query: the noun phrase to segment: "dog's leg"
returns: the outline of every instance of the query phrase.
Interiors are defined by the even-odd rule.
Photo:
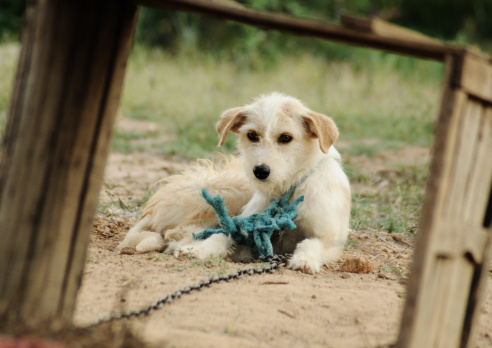
[[[117,247],[118,250],[121,250],[126,247],[135,248],[137,252],[141,252],[160,251],[164,250],[165,244],[164,240],[160,234],[155,232],[147,231],[138,231],[138,233],[127,234],[123,242],[120,243]]]
[[[139,252],[161,251],[164,250],[165,244],[164,240],[159,233],[147,231],[151,218],[150,216],[145,216],[132,228],[130,230],[121,243],[117,247],[118,251],[126,247],[135,248]]]
[[[309,238],[311,239],[306,239],[298,244],[290,261],[288,267],[294,270],[299,270],[308,274],[314,274],[318,273],[323,265],[338,258],[341,254],[344,247],[337,244],[327,248],[319,238]]]
[[[266,196],[259,192],[255,192],[253,196],[245,206],[244,206],[240,215],[244,217],[250,216],[250,215],[263,212],[264,209],[268,207],[268,206],[271,202],[270,198]]]
[[[145,231],[138,234],[138,242],[135,248],[137,252],[142,252],[142,253],[146,252],[157,251],[163,251],[165,247],[165,243],[162,237],[159,233],[147,231]]]
[[[196,258],[203,260],[211,258],[220,257],[222,258],[227,256],[229,252],[232,248],[233,241],[225,235],[221,233],[210,236],[204,240],[196,240],[188,244],[181,246],[177,245],[174,247],[176,251],[185,253],[191,255]]]

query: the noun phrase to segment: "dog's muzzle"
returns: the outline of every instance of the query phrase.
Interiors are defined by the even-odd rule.
[[[270,173],[270,169],[267,165],[263,164],[259,165],[258,165],[253,168],[253,172],[256,178],[260,180],[266,180],[268,177]]]

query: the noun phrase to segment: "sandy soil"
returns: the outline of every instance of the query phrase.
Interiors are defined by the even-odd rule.
[[[373,230],[362,230],[350,232],[350,242],[341,260],[326,267],[318,275],[312,276],[285,269],[273,274],[248,277],[229,283],[222,283],[186,296],[144,318],[131,319],[124,324],[150,345],[161,347],[369,347],[384,346],[395,342],[398,334],[400,317],[405,298],[405,288],[413,251],[413,240],[410,236],[393,235]],[[184,257],[179,259],[159,253],[122,255],[115,251],[115,247],[138,217],[138,213],[112,204],[104,216],[97,219],[92,233],[87,264],[79,296],[75,318],[76,324],[83,326],[113,310],[133,309],[147,305],[166,294],[215,274],[252,266],[217,260],[202,262]],[[170,160],[147,154],[135,154],[131,155],[113,154],[110,159],[101,196],[103,203],[120,199],[124,202],[144,195],[155,181],[184,168],[190,164],[178,159]],[[481,308],[477,347],[492,347],[492,273],[489,273],[485,302]],[[354,273],[342,271],[344,260],[365,258],[372,269],[369,273]],[[407,150],[386,154],[400,159],[405,157],[428,158],[428,152],[421,149]],[[385,158],[371,162],[375,171],[391,170],[384,167]]]

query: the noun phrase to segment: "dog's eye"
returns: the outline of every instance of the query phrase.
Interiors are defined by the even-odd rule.
[[[278,138],[278,142],[284,144],[291,142],[293,139],[293,137],[291,135],[287,134],[283,134]]]
[[[247,135],[248,139],[252,142],[257,142],[259,141],[259,137],[258,135],[255,131],[251,131],[247,133]]]

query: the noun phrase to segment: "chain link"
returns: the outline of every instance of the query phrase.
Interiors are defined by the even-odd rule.
[[[254,267],[221,275],[216,274],[211,278],[207,278],[200,282],[197,282],[190,286],[186,286],[183,288],[172,293],[168,293],[167,296],[162,297],[148,306],[133,310],[128,310],[121,312],[113,312],[108,314],[101,318],[95,320],[88,327],[92,327],[115,320],[128,319],[135,317],[143,317],[151,314],[156,310],[161,309],[165,304],[169,304],[180,298],[184,295],[189,294],[197,290],[200,291],[207,287],[211,287],[214,283],[220,283],[226,281],[231,282],[246,275],[252,276],[256,274],[275,273],[277,269],[279,269],[287,265],[287,262],[291,255],[273,255],[259,260],[261,262],[265,262],[269,265],[262,267]]]

